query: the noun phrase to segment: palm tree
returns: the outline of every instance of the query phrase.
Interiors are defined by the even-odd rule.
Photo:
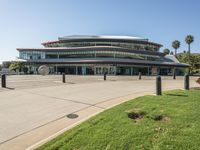
[[[170,51],[170,50],[166,48],[166,49],[163,50],[163,52],[165,55],[169,55]]]
[[[194,37],[191,35],[187,35],[185,39],[185,41],[188,45],[188,59],[190,63],[190,44],[194,41]]]
[[[175,57],[177,54],[177,50],[180,46],[180,42],[177,40],[176,40],[172,42],[172,46],[175,50]]]

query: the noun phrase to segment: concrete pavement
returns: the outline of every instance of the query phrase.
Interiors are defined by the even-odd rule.
[[[155,77],[146,77],[139,81],[137,77],[108,77],[108,81],[103,81],[103,78],[98,76],[93,77],[89,76],[85,77],[81,77],[69,76],[65,85],[60,82],[60,76],[50,76],[46,77],[36,76],[33,77],[29,76],[13,76],[8,83],[10,89],[0,89],[0,149],[25,149],[29,147],[31,149],[38,145],[47,141],[49,136],[52,138],[77,124],[98,113],[113,106],[136,97],[148,94],[153,94],[155,91]],[[178,89],[183,89],[183,77],[178,77],[177,80],[172,80],[172,77],[163,77],[163,90]],[[79,115],[79,117],[75,119],[70,119],[65,116],[70,113],[75,113]],[[191,86],[193,87],[200,86],[195,83],[196,78],[191,78]]]

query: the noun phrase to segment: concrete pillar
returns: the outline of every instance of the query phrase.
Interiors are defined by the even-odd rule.
[[[86,73],[86,66],[82,66],[82,75],[85,75]]]
[[[148,76],[150,76],[150,67],[148,65]]]
[[[78,67],[76,65],[76,75],[78,75]]]
[[[57,65],[56,66],[56,74],[58,74]]]
[[[133,67],[131,67],[131,77],[133,74]]]

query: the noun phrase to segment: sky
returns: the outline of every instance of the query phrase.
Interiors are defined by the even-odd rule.
[[[173,50],[171,46],[172,41],[177,40],[181,41],[181,46],[179,52],[188,49],[184,39],[186,35],[191,34],[194,36],[194,42],[191,46],[191,52],[200,52],[200,0],[0,0],[0,63],[3,61],[14,60],[18,55],[16,48],[38,48],[42,47],[41,43],[52,40],[57,40],[58,37],[70,35],[122,35],[137,36],[147,38],[151,41],[162,44],[163,46],[160,51],[166,48]]]

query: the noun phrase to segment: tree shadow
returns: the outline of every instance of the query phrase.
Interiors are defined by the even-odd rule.
[[[165,95],[172,96],[184,97],[188,97],[188,95],[184,94],[167,94]]]
[[[195,88],[190,88],[196,90],[200,90],[200,87],[193,87]]]
[[[66,83],[71,84],[75,84],[77,83],[71,82],[67,82]]]

